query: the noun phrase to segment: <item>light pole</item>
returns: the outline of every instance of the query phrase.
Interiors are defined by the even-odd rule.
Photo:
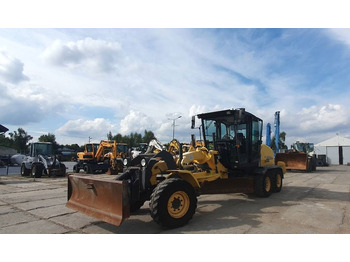
[[[173,122],[172,126],[173,128],[173,138],[174,140],[175,128],[175,121],[183,116],[179,116],[175,118],[168,118],[168,120],[172,120]]]

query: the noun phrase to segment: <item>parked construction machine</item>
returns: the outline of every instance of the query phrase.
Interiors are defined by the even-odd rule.
[[[116,141],[103,140],[99,143],[87,143],[84,148],[84,152],[77,152],[77,163],[73,167],[73,172],[79,173],[82,168],[86,174],[101,173],[105,173],[109,171],[111,173],[117,173],[123,170],[123,163],[125,158],[128,157],[128,148],[127,144],[123,143],[116,143]]]
[[[283,162],[275,163],[273,151],[267,146],[262,144],[262,135],[263,121],[244,109],[230,109],[226,110],[196,115],[202,122],[202,130],[205,146],[193,148],[184,154],[180,142],[179,159],[176,163],[172,154],[165,150],[155,153],[140,154],[132,160],[125,172],[114,177],[101,177],[72,174],[68,179],[68,201],[66,206],[73,209],[111,224],[119,226],[132,212],[137,210],[143,205],[145,201],[149,200],[150,214],[154,221],[162,226],[170,228],[184,226],[193,216],[197,206],[197,196],[202,194],[243,193],[253,193],[260,197],[268,197],[271,193],[280,192],[282,188],[282,183],[286,170]],[[192,121],[194,129],[194,117]]]
[[[149,144],[145,143],[139,143],[137,147],[136,147],[131,150],[131,158],[135,158],[138,154],[143,153],[145,153],[147,151],[148,147]]]
[[[293,170],[297,170],[311,172],[316,170],[317,162],[316,155],[314,149],[314,143],[305,143],[297,141],[292,144],[291,148],[288,152],[280,153],[276,153],[276,161],[282,161],[286,164],[286,169]]]
[[[20,170],[22,176],[31,176],[37,178],[41,177],[42,175],[55,176],[66,176],[66,166],[58,160],[56,156],[53,153],[53,146],[51,142],[37,142],[30,145],[30,150],[29,155],[25,156],[21,165],[21,172]]]

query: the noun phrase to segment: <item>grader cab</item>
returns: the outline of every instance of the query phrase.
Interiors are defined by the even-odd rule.
[[[282,188],[282,183],[285,167],[282,161],[275,165],[273,151],[261,143],[262,129],[262,120],[243,109],[230,109],[196,115],[201,121],[202,132],[205,146],[195,147],[184,153],[180,144],[179,155],[176,162],[175,156],[169,152],[164,150],[157,153],[140,154],[132,160],[126,171],[112,179],[71,175],[68,179],[68,199],[67,206],[78,211],[115,225],[119,225],[135,211],[139,209],[145,202],[149,200],[150,213],[154,221],[162,226],[172,228],[185,225],[194,215],[197,205],[197,196],[201,194],[242,193],[253,193],[261,197],[267,197],[272,193],[280,192]]]

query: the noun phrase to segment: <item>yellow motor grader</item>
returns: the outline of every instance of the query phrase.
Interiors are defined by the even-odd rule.
[[[261,144],[263,121],[244,109],[231,109],[196,115],[202,122],[202,130],[205,146],[194,148],[185,153],[180,147],[178,163],[177,165],[172,154],[164,150],[157,153],[147,154],[141,154],[132,160],[126,171],[113,178],[73,175],[68,176],[68,201],[66,206],[73,209],[101,220],[118,226],[134,211],[139,209],[149,199],[150,213],[154,221],[162,226],[170,228],[184,226],[193,216],[197,206],[197,196],[202,194],[243,193],[254,193],[260,197],[267,197],[272,193],[280,192],[282,188],[282,183],[286,170],[283,162],[275,163],[273,151],[267,146]]]

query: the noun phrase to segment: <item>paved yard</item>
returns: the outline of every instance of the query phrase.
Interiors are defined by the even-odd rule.
[[[30,233],[45,234],[58,233],[129,234],[187,233],[194,234],[255,234],[266,233],[270,234],[291,233],[304,234],[315,233],[350,234],[350,166],[331,166],[329,167],[321,167],[314,173],[288,172],[285,177],[282,191],[267,198],[257,198],[243,194],[203,195],[199,197],[198,206],[196,213],[188,225],[177,229],[165,230],[152,221],[148,209],[148,202],[135,214],[134,214],[119,227],[102,222],[65,207],[67,191],[67,178],[53,178],[43,177],[39,179],[27,178],[18,175],[0,176],[0,234],[23,234]]]

